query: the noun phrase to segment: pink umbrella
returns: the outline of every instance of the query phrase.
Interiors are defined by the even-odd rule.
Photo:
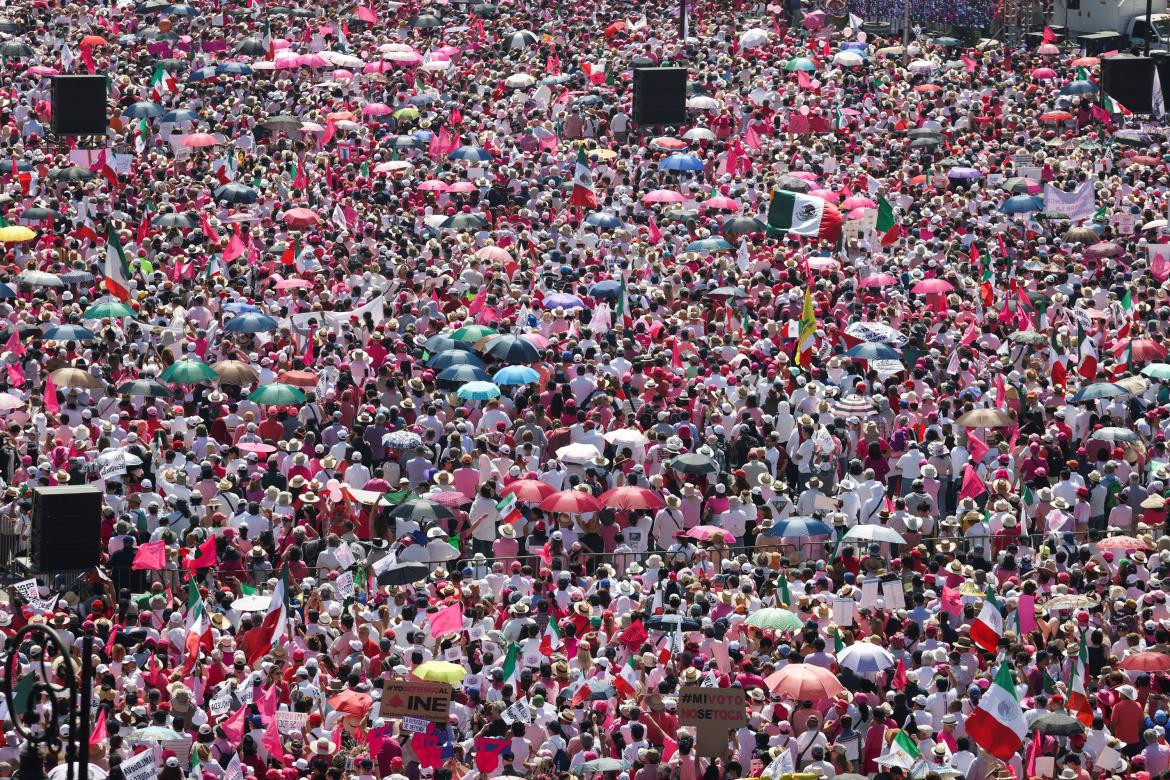
[[[1031,74],[1033,78],[1040,80],[1048,80],[1055,79],[1057,75],[1055,71],[1051,68],[1045,67],[1034,68]]]
[[[273,40],[273,49],[277,51],[290,48],[291,44],[289,40],[281,38]]]
[[[944,294],[953,290],[953,285],[943,279],[936,278],[923,280],[914,285],[910,290],[914,293],[923,294]]]
[[[458,47],[450,45],[444,45],[435,50],[434,54],[445,54],[448,58],[452,58],[461,54],[463,50]]]
[[[328,67],[330,63],[317,53],[300,56],[298,59],[299,64],[303,67],[318,68]]]
[[[15,396],[6,392],[2,392],[0,395],[0,410],[9,411],[24,406],[24,402]]]
[[[438,491],[428,493],[423,497],[428,500],[446,507],[454,508],[470,502],[472,500],[459,491]]]
[[[309,209],[301,207],[290,209],[283,214],[283,222],[290,227],[298,228],[311,227],[321,223],[321,219],[316,213]]]
[[[253,452],[259,454],[268,454],[276,451],[277,447],[261,442],[251,442],[246,441],[238,443],[237,448],[246,452]]]
[[[385,60],[378,60],[378,61],[370,63],[363,67],[362,72],[364,74],[380,74],[396,68],[395,64]]]
[[[877,204],[869,198],[864,196],[852,195],[844,200],[841,204],[843,208],[851,210],[853,209],[876,208]]]
[[[840,197],[838,193],[827,189],[813,189],[808,194],[818,197],[835,204],[839,201]]]
[[[642,197],[643,204],[662,203],[683,203],[688,199],[683,195],[676,191],[665,189],[657,189],[648,193]]]
[[[447,192],[458,193],[468,193],[477,191],[479,188],[471,182],[467,181],[456,181],[447,187]]]
[[[736,212],[741,211],[741,205],[734,200],[725,196],[714,196],[700,203],[700,210],[707,210],[718,209]]]
[[[493,262],[498,262],[503,263],[513,261],[513,256],[504,248],[494,245],[486,245],[475,252],[475,257]]]
[[[721,528],[715,526],[703,525],[699,525],[688,530],[685,535],[690,538],[697,539],[703,541],[710,541],[712,538],[722,536],[723,540],[728,543],[733,542],[735,538],[732,534]]]
[[[32,75],[46,77],[59,75],[59,71],[53,67],[38,65],[29,67],[26,72]]]
[[[182,142],[183,146],[190,148],[201,148],[215,146],[223,143],[208,133],[194,133],[185,137]]]
[[[806,29],[813,30],[818,29],[824,26],[826,15],[824,11],[816,10],[804,15],[802,22],[802,26]]]
[[[798,171],[785,174],[811,182],[817,182],[817,176],[811,172],[805,171]]]
[[[839,263],[831,257],[819,256],[808,258],[808,263],[809,267],[818,270],[835,270],[839,268]]]
[[[851,221],[855,221],[865,219],[867,215],[867,210],[863,208],[856,208],[846,212],[846,220]]]
[[[572,514],[583,514],[597,512],[602,509],[601,503],[591,495],[575,489],[556,491],[540,502],[539,507],[545,511]]]
[[[859,283],[861,287],[872,288],[879,288],[896,285],[898,281],[893,275],[882,273],[866,276]]]
[[[538,333],[526,333],[520,334],[520,338],[530,343],[538,349],[546,349],[551,343],[548,338]]]
[[[308,288],[312,286],[310,282],[306,280],[298,278],[291,278],[277,281],[275,285],[276,289],[284,290],[287,289]]]
[[[386,104],[379,102],[374,102],[368,104],[362,108],[361,113],[367,116],[378,116],[393,113],[394,109]]]
[[[333,79],[337,81],[350,80],[354,79],[354,74],[351,70],[338,68],[334,70],[331,75]]]
[[[443,193],[447,191],[449,187],[445,182],[435,179],[430,179],[419,184],[416,189],[422,191]]]

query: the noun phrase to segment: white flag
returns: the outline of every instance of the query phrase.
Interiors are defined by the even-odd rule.
[[[740,271],[746,273],[750,267],[750,254],[747,245],[747,240],[743,237],[738,248],[736,257],[737,261],[737,266]]]
[[[62,45],[61,55],[62,66],[63,72],[69,72],[72,70],[72,66],[75,60],[75,56],[69,48],[67,43]]]
[[[644,12],[637,20],[631,20],[628,24],[628,29],[632,31],[640,30],[648,26],[647,16]]]
[[[857,30],[861,29],[864,20],[860,17],[854,14],[850,13],[849,16],[849,27],[856,31]]]
[[[331,221],[342,233],[349,233],[349,227],[343,210],[339,203],[335,204],[335,205],[331,215]]]
[[[1153,77],[1151,101],[1151,112],[1155,118],[1162,119],[1166,114],[1163,93],[1157,68],[1153,68]]]

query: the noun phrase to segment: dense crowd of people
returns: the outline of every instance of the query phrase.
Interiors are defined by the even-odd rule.
[[[65,744],[88,741],[88,778],[198,780],[567,778],[617,780],[779,778],[1165,778],[1170,768],[1170,539],[1167,535],[1170,289],[1170,161],[1164,129],[1101,91],[1098,60],[1048,38],[1037,48],[913,29],[909,46],[852,16],[746,2],[693,2],[680,40],[677,3],[312,3],[305,5],[135,2],[7,4],[0,22],[0,139],[12,163],[0,165],[0,415],[0,553],[8,575],[0,628],[8,636],[0,777],[76,776]],[[102,565],[80,571],[38,571],[32,515],[37,492],[55,486],[98,487]],[[109,128],[104,138],[54,136],[53,76],[108,74]],[[633,68],[687,68],[686,125],[648,128],[634,123]],[[48,700],[85,664],[95,672],[87,726]],[[982,25],[991,9],[953,5],[913,20]],[[70,658],[27,627],[54,628]]]

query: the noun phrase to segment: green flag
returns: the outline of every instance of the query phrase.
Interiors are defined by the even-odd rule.
[[[788,581],[785,575],[782,573],[778,576],[777,584],[780,600],[786,608],[792,604]]]
[[[845,647],[839,628],[834,627],[834,653],[839,654]]]

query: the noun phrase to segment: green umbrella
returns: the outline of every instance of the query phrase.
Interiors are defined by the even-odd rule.
[[[787,61],[784,69],[789,72],[796,71],[815,72],[817,69],[816,65],[811,59],[803,57],[794,57]]]
[[[417,120],[421,114],[416,106],[407,106],[397,110],[393,114],[393,118],[400,120]]]
[[[1170,364],[1164,363],[1152,363],[1143,367],[1140,372],[1142,375],[1159,380],[1170,380]]]
[[[161,373],[160,379],[165,382],[184,384],[196,384],[200,382],[216,380],[218,374],[208,365],[200,361],[192,360],[184,360],[174,363]]]
[[[134,317],[136,313],[129,305],[119,302],[103,302],[91,306],[81,315],[82,319],[95,319],[129,317]]]
[[[765,608],[756,611],[748,617],[746,621],[747,625],[763,629],[782,631],[783,630],[800,630],[803,626],[801,619],[794,613],[786,609],[778,608]]]
[[[486,337],[491,336],[498,335],[498,331],[486,326],[477,324],[472,324],[457,329],[450,337],[456,341],[475,343]]]
[[[306,401],[306,395],[299,389],[293,386],[281,383],[275,383],[262,386],[248,395],[248,399],[261,404],[272,405],[284,405],[302,403]]]

